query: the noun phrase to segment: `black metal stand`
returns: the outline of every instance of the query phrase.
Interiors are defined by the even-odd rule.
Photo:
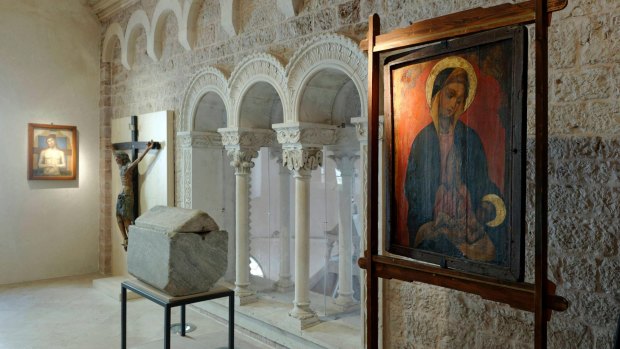
[[[121,283],[121,349],[126,349],[127,345],[126,341],[127,335],[126,327],[127,313],[127,289],[144,297],[165,308],[164,323],[164,349],[170,349],[170,326],[171,308],[181,305],[181,336],[185,336],[186,321],[185,316],[185,305],[208,300],[225,297],[229,297],[229,313],[228,342],[229,348],[234,348],[234,291],[232,290],[221,288],[211,291],[187,296],[175,297],[170,296],[139,281],[125,281]]]

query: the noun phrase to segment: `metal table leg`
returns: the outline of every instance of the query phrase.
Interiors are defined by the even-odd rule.
[[[127,307],[126,303],[127,299],[127,292],[126,288],[122,286],[121,289],[121,349],[126,349],[126,323],[127,313],[126,311]]]
[[[234,349],[234,306],[235,304],[234,293],[230,293],[229,298],[229,332],[229,341],[228,339],[230,349]]]
[[[170,323],[171,309],[169,305],[166,305],[165,308],[164,330],[164,349],[170,349],[170,344],[171,340],[170,335]]]
[[[185,309],[186,311],[185,305],[182,305],[181,308],[181,330],[180,334],[181,336],[185,336],[186,334],[186,316]]]

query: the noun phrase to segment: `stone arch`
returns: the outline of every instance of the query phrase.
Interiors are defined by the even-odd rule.
[[[122,52],[126,51],[124,48],[125,43],[123,31],[120,25],[115,22],[110,25],[107,29],[105,33],[103,42],[102,47],[102,61],[105,63],[111,62],[113,59],[115,43],[115,38],[117,38]]]
[[[227,32],[230,37],[235,36],[239,31],[239,17],[238,13],[240,5],[240,0],[219,0],[220,8],[220,22],[223,29]]]
[[[286,73],[288,77],[288,86],[292,104],[292,111],[287,122],[305,121],[335,124],[340,125],[340,121],[331,117],[326,117],[326,110],[315,112],[309,116],[304,108],[314,98],[318,98],[320,93],[329,93],[330,103],[322,103],[332,109],[339,108],[343,110],[343,100],[355,92],[358,96],[355,105],[359,107],[359,116],[366,119],[368,114],[365,107],[367,103],[367,58],[352,40],[343,36],[334,34],[326,34],[315,37],[302,46],[294,55],[286,68]]]
[[[232,110],[228,122],[229,127],[254,127],[266,129],[271,129],[271,124],[267,125],[264,119],[271,116],[264,114],[270,112],[268,104],[272,103],[272,111],[277,108],[276,103],[281,104],[281,119],[284,119],[289,112],[288,97],[286,86],[286,80],[283,66],[277,58],[265,53],[259,53],[248,56],[236,67],[231,76],[229,84]],[[256,103],[251,107],[257,111],[253,116],[254,120],[250,120],[246,117],[242,121],[242,113],[250,106],[246,103],[252,103],[252,99]],[[271,120],[271,123],[278,123],[282,120],[275,121]]]
[[[185,93],[177,129],[181,130],[177,135],[181,155],[180,190],[181,194],[180,203],[183,207],[199,209],[209,213],[222,229],[231,232],[235,232],[234,197],[234,169],[231,165],[221,141],[221,136],[216,130],[226,127],[229,110],[227,77],[225,73],[216,68],[209,66],[197,73],[192,79]],[[235,239],[233,235],[229,237],[228,248],[228,266],[225,278],[229,280],[234,279],[235,272]]]
[[[229,93],[226,75],[221,71],[213,67],[207,67],[196,75],[190,83],[185,95],[182,107],[181,117],[177,126],[182,131],[195,131],[195,118],[196,112],[203,97],[208,94],[214,94],[220,98],[223,104],[227,115],[229,115],[231,110],[228,98]]]
[[[160,0],[157,4],[153,13],[147,51],[149,55],[154,61],[158,61],[160,59],[162,51],[162,40],[163,30],[166,18],[170,15],[174,15],[177,23],[178,29],[179,42],[184,42],[181,38],[183,31],[181,30],[183,22],[183,13],[181,5],[178,0]]]
[[[115,36],[119,39],[121,47],[121,57],[123,65],[128,69],[130,68],[135,51],[135,43],[140,27],[144,28],[147,38],[147,53],[155,63],[161,57],[162,49],[162,31],[167,16],[173,14],[177,22],[178,28],[178,40],[183,47],[187,50],[191,50],[194,44],[196,36],[196,29],[195,29],[199,8],[200,1],[194,0],[186,0],[182,3],[178,0],[159,0],[155,8],[151,22],[148,18],[145,11],[141,9],[135,11],[130,18],[125,33],[119,23],[115,22],[108,27],[104,36],[104,41],[102,47],[102,62],[109,62],[113,59],[114,41]]]
[[[131,15],[125,33],[125,42],[123,46],[127,49],[122,51],[122,64],[128,69],[130,69],[135,55],[136,40],[140,32],[140,26],[143,29],[148,41],[148,37],[150,30],[150,24],[146,12],[143,10],[137,10]]]
[[[194,46],[196,41],[196,28],[198,17],[201,1],[190,0],[185,2],[185,4],[182,10],[181,24],[179,26],[179,40],[182,46],[189,52]]]

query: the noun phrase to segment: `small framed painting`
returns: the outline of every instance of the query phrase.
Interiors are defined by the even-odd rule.
[[[384,67],[386,154],[389,172],[387,196],[389,223],[387,238],[388,251],[445,267],[506,280],[519,281],[523,279],[524,232],[524,169],[526,70],[526,32],[523,27],[513,27],[457,38],[387,58]]]
[[[28,123],[28,180],[72,180],[76,179],[77,173],[77,161],[78,157],[77,136],[77,130],[76,126],[69,126]]]

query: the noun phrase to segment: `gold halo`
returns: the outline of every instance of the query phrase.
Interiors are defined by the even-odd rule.
[[[467,72],[469,83],[469,88],[463,111],[467,110],[471,104],[476,93],[477,83],[477,77],[472,65],[466,59],[456,56],[450,56],[439,61],[431,70],[426,82],[426,98],[429,106],[431,108],[433,87],[437,75],[446,68],[462,68]]]
[[[503,223],[506,217],[506,208],[504,203],[502,199],[498,196],[494,194],[486,194],[481,200],[491,203],[495,208],[496,214],[495,218],[487,222],[486,221],[486,225],[490,227],[496,227]]]

